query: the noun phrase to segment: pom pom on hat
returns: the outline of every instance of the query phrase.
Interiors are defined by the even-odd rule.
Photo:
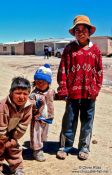
[[[46,64],[48,63],[44,64],[44,67],[49,68],[50,68],[50,64]]]
[[[50,68],[50,64],[46,64],[48,63],[44,64],[43,66],[39,67],[39,69],[35,72],[34,79],[35,80],[43,80],[47,82],[49,83],[47,84],[51,84],[52,80],[52,72]]]

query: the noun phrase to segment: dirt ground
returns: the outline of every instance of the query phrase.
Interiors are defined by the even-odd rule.
[[[65,108],[65,102],[59,101],[54,102],[55,110],[55,116],[54,123],[50,127],[49,131],[48,140],[46,144],[48,146],[45,150],[46,162],[38,162],[33,159],[31,151],[29,147],[29,139],[30,141],[29,132],[29,126],[26,133],[20,141],[20,143],[23,148],[24,167],[25,169],[26,175],[81,175],[88,175],[92,174],[99,175],[99,174],[104,175],[112,175],[112,58],[108,58],[104,57],[103,59],[104,71],[104,84],[96,101],[96,110],[94,123],[93,134],[91,144],[91,150],[90,155],[87,161],[81,161],[77,159],[77,151],[75,148],[77,148],[79,132],[80,122],[78,128],[77,133],[74,144],[74,148],[73,152],[67,156],[66,160],[60,160],[56,158],[56,152],[58,149],[59,133],[60,135],[61,123],[62,118]],[[27,78],[32,82],[34,73],[39,66],[45,63],[51,63],[51,68],[53,72],[53,79],[52,88],[57,89],[56,75],[60,60],[59,58],[52,57],[48,59],[44,59],[43,57],[33,56],[0,56],[0,100],[5,97],[8,93],[10,88],[11,80],[14,76],[23,75]],[[94,144],[94,140],[98,141]]]

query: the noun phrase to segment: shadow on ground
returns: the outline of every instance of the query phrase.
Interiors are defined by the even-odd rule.
[[[45,153],[47,153],[51,155],[56,155],[56,154],[59,149],[59,142],[47,141],[44,145],[44,149],[43,149]],[[30,141],[25,141],[23,145],[22,144],[23,148],[23,153],[22,151],[23,159],[26,160],[34,160],[33,157],[33,153],[31,148],[30,150]],[[9,175],[10,174],[10,170],[8,165],[7,164],[3,164],[3,172],[5,175]],[[78,153],[78,150],[76,148],[72,148],[69,152],[69,154],[76,155],[77,157]]]
[[[43,151],[46,153],[50,154],[51,155],[56,155],[56,154],[59,149],[59,142],[49,141],[47,141],[44,145]],[[23,145],[23,159],[26,160],[34,160],[33,157],[33,153],[31,148],[30,150],[30,141],[25,141]],[[69,154],[76,155],[78,155],[78,149],[74,148],[72,148],[69,152]]]
[[[44,152],[52,155],[56,155],[57,150],[58,152],[59,146],[59,142],[58,142],[49,141],[45,143],[44,146],[43,150]],[[25,141],[23,145],[23,154],[22,152],[23,156],[23,159],[26,160],[33,160],[33,153],[31,148],[30,147],[30,142],[29,141]]]

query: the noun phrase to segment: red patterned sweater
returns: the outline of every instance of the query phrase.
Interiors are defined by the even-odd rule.
[[[97,46],[94,43],[88,50],[84,50],[76,41],[74,41],[69,44],[68,44],[64,50],[60,64],[58,71],[57,79],[58,85],[59,83],[58,91],[58,95],[61,97],[67,96],[73,99],[91,98],[95,99],[97,96],[101,87],[103,78],[102,58],[101,53]]]

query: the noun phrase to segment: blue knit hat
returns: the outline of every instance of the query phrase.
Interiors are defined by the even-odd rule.
[[[52,72],[50,68],[50,65],[48,64],[44,64],[43,66],[39,67],[39,69],[35,72],[34,76],[34,80],[43,80],[47,82],[49,83],[47,84],[51,84],[52,80]]]

